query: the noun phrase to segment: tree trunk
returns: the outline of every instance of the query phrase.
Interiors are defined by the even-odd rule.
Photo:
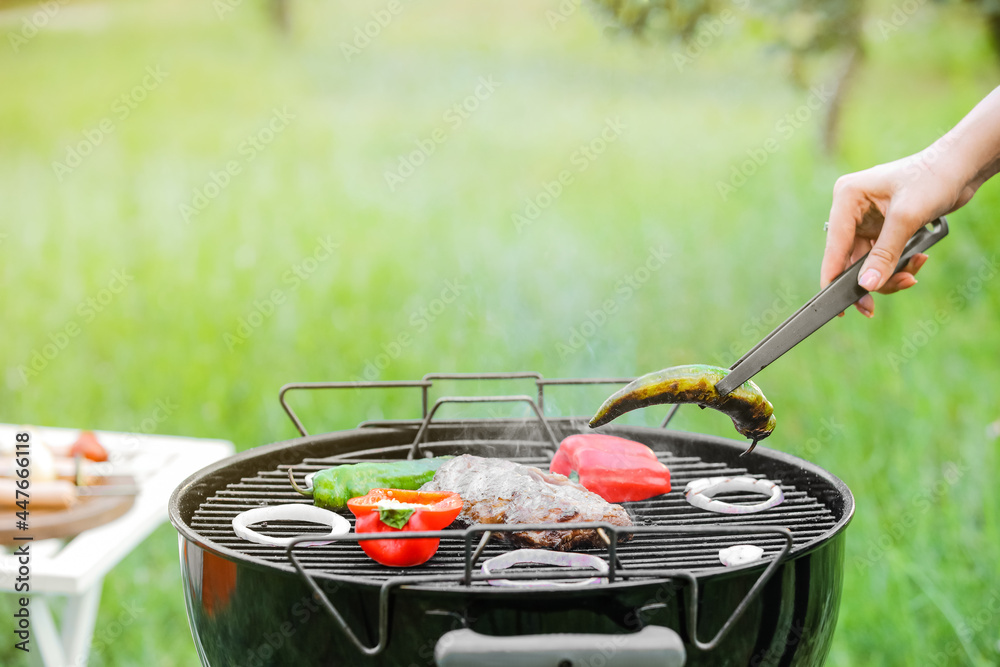
[[[996,11],[991,12],[989,10],[986,14],[987,25],[991,41],[996,55],[1000,58],[1000,12]]]
[[[826,155],[832,155],[836,150],[839,144],[843,104],[864,57],[863,49],[859,43],[855,43],[849,49],[845,58],[844,64],[839,73],[834,84],[834,92],[827,107],[822,136],[823,148]]]
[[[272,17],[276,25],[281,33],[288,34],[290,30],[290,15],[289,0],[271,0]]]

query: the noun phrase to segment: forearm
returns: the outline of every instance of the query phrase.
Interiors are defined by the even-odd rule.
[[[923,152],[924,160],[933,171],[942,177],[957,178],[959,187],[971,189],[969,197],[987,180],[1000,171],[1000,88],[996,88],[985,98],[964,118],[953,128]]]

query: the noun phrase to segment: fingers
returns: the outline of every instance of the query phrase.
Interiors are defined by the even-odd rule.
[[[878,291],[885,285],[895,272],[896,266],[906,243],[912,235],[913,231],[908,223],[908,217],[899,214],[895,215],[891,204],[886,219],[878,238],[861,268],[858,281],[861,286],[869,291]]]
[[[879,291],[882,294],[892,294],[916,285],[918,281],[911,273],[905,272],[898,272],[891,277]],[[857,310],[863,315],[868,318],[874,317],[874,299],[871,293],[866,294],[854,304]]]
[[[910,273],[914,275],[924,266],[929,258],[928,254],[922,253],[917,253],[911,258],[903,269],[903,271]]]
[[[874,300],[871,294],[866,294],[857,302],[855,304],[856,309],[863,315],[868,318],[874,317]]]
[[[851,265],[864,256],[871,250],[874,244],[874,241],[859,236],[855,238],[853,251],[851,252],[848,264]]]
[[[821,269],[821,287],[825,287],[847,267],[850,256],[854,246],[856,225],[856,215],[857,204],[842,178],[835,187],[833,202],[829,219],[829,226]]]
[[[922,253],[916,253],[901,270],[895,274],[877,291],[882,294],[890,294],[907,289],[917,284],[916,274],[926,263],[928,256]],[[860,299],[855,305],[856,309],[866,317],[870,318],[874,316],[874,299],[870,293]]]
[[[900,272],[893,275],[878,291],[880,294],[892,294],[911,287],[917,284],[917,279],[910,273]]]

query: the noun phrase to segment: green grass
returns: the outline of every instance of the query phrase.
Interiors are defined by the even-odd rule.
[[[787,85],[780,60],[723,39],[679,74],[666,47],[606,39],[586,9],[551,31],[542,4],[410,3],[361,54],[346,63],[339,46],[383,4],[297,3],[293,36],[275,36],[257,3],[243,3],[221,21],[208,2],[144,2],[72,5],[14,55],[6,40],[22,15],[7,15],[0,24],[0,264],[4,304],[0,421],[133,430],[167,397],[180,405],[158,431],[230,439],[243,449],[294,435],[275,398],[283,382],[357,378],[388,349],[394,356],[381,379],[413,379],[429,371],[537,370],[550,377],[637,374],[677,363],[716,362],[731,348],[739,355],[769,329],[754,320],[787,316],[815,291],[832,184],[838,174],[921,149],[991,90],[996,61],[974,18],[928,7],[883,43],[874,31],[868,60],[846,108],[841,158],[828,161],[818,151],[819,117],[809,118],[744,185],[723,202],[716,188],[808,95]],[[970,283],[983,260],[998,252],[995,215],[1000,195],[992,183],[952,219],[953,234],[935,250],[916,290],[879,302],[874,322],[853,314],[828,326],[757,378],[778,410],[779,428],[766,445],[807,457],[847,481],[859,506],[849,531],[844,598],[830,665],[913,665],[955,645],[949,664],[996,664],[1000,619],[981,616],[1000,589],[1000,539],[997,442],[986,426],[1000,418],[995,388],[1000,386],[1000,282]],[[197,660],[186,627],[173,530],[163,526],[107,577],[97,626],[100,634],[132,601],[144,610],[117,639],[94,651],[92,665],[192,665]],[[414,416],[415,396],[391,391],[383,396],[303,397],[297,402],[312,429],[350,428],[361,419]],[[415,173],[391,193],[383,175],[439,127],[447,138]],[[108,116],[116,129],[60,183],[51,165]],[[187,225],[178,209],[231,159],[242,171]],[[574,175],[560,196],[520,233],[510,218],[565,169]],[[18,369],[72,319],[81,333],[27,384]],[[158,64],[170,75],[122,120],[111,105]],[[626,129],[581,173],[571,156],[599,134],[608,119],[620,118]],[[296,116],[251,162],[238,147],[266,125],[276,107]],[[103,311],[87,322],[78,305],[104,288],[117,268],[135,277]],[[444,112],[474,91],[482,75],[501,84],[458,128],[449,124]],[[662,246],[672,257],[627,299],[615,286]],[[284,302],[233,350],[226,339],[276,289]],[[733,436],[727,418],[685,409],[676,422],[681,429]],[[611,298],[617,311],[580,349],[566,352],[573,333]],[[901,366],[891,360],[938,309],[948,318]],[[298,284],[287,275],[328,237],[339,247]],[[555,409],[588,413],[601,393],[553,393]],[[454,304],[424,318],[450,280],[460,284]],[[4,644],[0,663],[23,664]],[[933,485],[957,468],[955,484]]]

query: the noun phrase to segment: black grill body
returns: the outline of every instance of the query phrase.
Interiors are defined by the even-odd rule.
[[[180,553],[190,625],[204,665],[388,665],[405,667],[435,665],[434,650],[443,634],[461,627],[496,636],[577,633],[608,635],[607,649],[592,665],[614,664],[618,647],[628,645],[628,635],[650,625],[671,628],[684,638],[688,665],[821,665],[826,658],[835,627],[842,584],[845,529],[854,511],[853,497],[842,481],[806,461],[762,447],[742,459],[743,442],[689,433],[638,427],[612,427],[602,431],[646,443],[672,470],[673,491],[664,497],[625,505],[639,524],[689,526],[781,526],[792,532],[792,547],[731,629],[708,651],[698,647],[721,629],[781,549],[782,538],[772,535],[638,535],[617,548],[622,568],[687,572],[691,580],[676,576],[621,578],[609,583],[570,589],[515,589],[491,587],[484,582],[462,583],[466,555],[461,542],[444,540],[435,558],[419,568],[393,569],[374,564],[353,541],[295,550],[302,564],[359,640],[369,648],[386,639],[380,650],[365,655],[336,626],[300,574],[292,567],[283,548],[252,545],[234,536],[229,522],[239,512],[266,504],[306,501],[287,485],[287,468],[292,467],[300,481],[308,471],[359,460],[406,458],[418,424],[356,429],[303,438],[252,449],[196,473],[177,489],[170,502],[170,518],[180,534]],[[424,453],[499,456],[546,468],[554,449],[531,420],[436,422],[427,429]],[[683,498],[684,484],[696,477],[739,474],[763,477],[779,482],[786,493],[785,504],[760,514],[736,516],[713,514],[689,506]],[[717,550],[738,543],[754,543],[766,549],[764,562],[726,569],[718,563]],[[455,574],[454,579],[396,586],[380,600],[380,589],[396,578]],[[582,421],[548,420],[559,438],[586,430]],[[308,526],[295,524],[262,529],[272,535],[302,534]],[[502,553],[510,547],[492,541],[484,548],[482,559]],[[696,604],[696,629],[688,612]],[[387,614],[388,624],[380,628],[380,612]]]

